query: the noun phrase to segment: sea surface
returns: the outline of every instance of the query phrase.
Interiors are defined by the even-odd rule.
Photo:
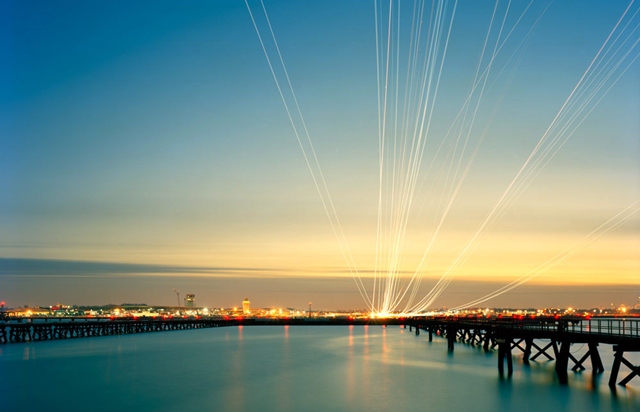
[[[610,389],[607,384],[612,362],[611,346],[599,347],[606,371],[594,380],[587,360],[587,371],[580,373],[569,372],[569,385],[560,385],[554,374],[554,362],[532,362],[530,366],[523,365],[520,355],[514,358],[514,372],[511,378],[500,378],[497,369],[497,352],[485,353],[479,348],[457,343],[453,354],[447,352],[445,340],[437,336],[430,343],[425,332],[419,336],[399,326],[247,326],[166,332],[4,345],[0,345],[0,411],[115,411],[436,411],[640,411],[640,378],[636,377],[629,386]],[[571,351],[576,355],[585,349],[578,346]],[[620,374],[625,377],[629,371],[623,366]]]

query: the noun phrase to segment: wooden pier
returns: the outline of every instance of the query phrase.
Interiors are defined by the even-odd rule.
[[[555,370],[561,383],[568,382],[568,369],[577,372],[585,370],[585,362],[589,359],[594,375],[604,372],[604,366],[598,350],[599,344],[613,344],[614,360],[609,381],[610,386],[627,384],[635,377],[640,375],[640,366],[634,365],[625,357],[625,353],[640,352],[640,319],[617,318],[613,319],[587,319],[580,317],[516,317],[487,319],[482,318],[425,317],[408,320],[409,328],[415,328],[417,334],[422,330],[428,331],[430,342],[434,334],[447,338],[448,351],[453,351],[455,342],[484,347],[485,352],[498,348],[498,368],[500,375],[504,375],[505,361],[508,375],[513,373],[512,351],[517,350],[523,352],[523,362],[527,364],[542,356],[549,360],[555,360]],[[586,344],[589,349],[579,360],[569,351],[572,344]],[[620,369],[624,365],[631,372],[617,383]]]
[[[208,328],[230,326],[287,325],[325,326],[348,325],[399,325],[402,321],[398,319],[377,319],[340,317],[336,318],[235,318],[213,317],[141,317],[137,318],[129,317],[109,318],[81,317],[22,318],[0,321],[0,344],[17,343],[64,339],[131,334],[153,332]]]
[[[23,322],[12,321],[8,322],[0,322],[0,344],[28,342],[89,337],[106,336],[166,331],[208,328],[226,326],[231,326],[228,321],[212,319],[185,319],[181,318],[171,319],[133,319],[129,318],[113,320],[109,319],[74,318],[70,319],[64,318],[52,319],[30,319]]]

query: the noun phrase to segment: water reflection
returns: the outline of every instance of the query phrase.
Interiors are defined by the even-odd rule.
[[[292,394],[291,389],[295,384],[292,379],[292,376],[289,372],[295,368],[295,356],[292,352],[290,333],[290,325],[284,325],[284,337],[282,345],[279,348],[281,353],[278,353],[277,347],[273,347],[269,354],[273,359],[273,370],[283,371],[281,380],[273,389],[278,400],[277,410],[291,410],[291,402]]]
[[[388,359],[388,354],[389,350],[387,344],[387,338],[386,340],[387,334],[387,329],[385,325],[382,329],[382,361],[387,363]]]
[[[554,362],[531,362],[530,366],[524,367],[519,356],[514,357],[514,373],[510,380],[500,381],[497,370],[497,354],[488,354],[467,345],[456,344],[455,358],[448,358],[446,340],[435,338],[430,345],[426,338],[392,328],[385,329],[378,326],[322,327],[290,327],[253,326],[245,328],[220,328],[174,333],[136,335],[3,346],[0,367],[3,410],[19,410],[27,403],[34,410],[85,410],[89,404],[93,411],[132,410],[145,411],[182,409],[228,411],[312,411],[345,410],[360,412],[379,410],[484,410],[573,410],[583,412],[640,411],[639,378],[629,387],[616,387],[613,392],[607,387],[608,373],[594,378],[591,372],[569,373],[569,385],[561,388],[555,380]],[[59,382],[74,382],[74,397],[69,397],[50,381],[49,370],[54,370]],[[612,365],[612,351],[607,348],[603,352],[605,367]],[[104,395],[97,404],[94,400],[97,386]],[[40,397],[33,399],[32,387],[38,387]]]
[[[362,355],[360,355],[360,361],[361,363],[360,372],[358,376],[361,382],[360,392],[364,391],[365,393],[369,393],[373,385],[372,383],[373,375],[371,371],[372,367],[371,362],[371,352],[369,334],[369,325],[364,325],[363,332]]]
[[[347,398],[350,403],[355,401],[357,396],[355,387],[357,378],[356,377],[356,364],[354,354],[354,325],[349,325],[348,328],[349,332],[348,341],[348,346],[347,365],[346,394]]]
[[[244,410],[245,408],[244,402],[245,392],[245,377],[244,372],[246,368],[245,361],[247,356],[244,351],[243,338],[243,326],[239,325],[237,328],[237,345],[234,347],[230,346],[229,351],[233,353],[232,362],[225,370],[228,374],[229,383],[227,392],[225,394],[225,404],[229,406],[231,410]]]

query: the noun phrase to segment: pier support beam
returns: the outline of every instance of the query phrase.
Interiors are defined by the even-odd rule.
[[[484,351],[487,352],[490,350],[490,346],[492,338],[492,334],[490,331],[486,331],[484,336],[484,340],[483,347]]]
[[[529,358],[531,354],[531,350],[533,343],[533,338],[525,338],[525,347],[524,351],[523,362],[528,365],[529,363]]]
[[[455,343],[458,330],[457,329],[454,325],[448,325],[447,328],[447,333],[448,351],[453,353],[454,349],[454,343]]]
[[[516,341],[514,340],[511,346],[511,349],[515,349],[516,348],[526,354],[526,345],[524,349],[521,345],[524,341],[526,344],[525,338],[521,338]]]
[[[604,368],[597,348],[599,344],[596,342],[588,342],[588,350],[586,354],[579,360],[575,361],[575,365],[571,368],[573,372],[581,371],[587,369],[582,365],[590,356],[593,369],[593,373],[595,374],[604,372]]]
[[[557,344],[554,340],[551,340],[547,345],[542,348],[532,341],[532,347],[538,350],[538,351],[534,356],[529,359],[533,361],[541,355],[544,355],[549,360],[553,360],[555,359],[546,352],[549,348],[553,347],[554,353],[557,356],[558,351]]]
[[[504,376],[504,362],[506,358],[507,366],[508,376],[511,376],[513,372],[512,355],[511,351],[512,345],[511,339],[501,338],[496,340],[498,344],[498,368],[500,376]]]
[[[562,341],[560,349],[557,355],[556,363],[555,368],[557,375],[559,379],[561,384],[568,384],[568,376],[567,371],[570,354],[570,349],[571,343],[568,341]]]
[[[629,382],[636,376],[640,376],[640,365],[637,366],[632,364],[626,359],[624,357],[624,351],[631,352],[631,351],[636,352],[640,351],[640,347],[626,347],[622,345],[615,345],[613,349],[615,353],[614,356],[614,361],[611,374],[609,381],[609,386],[613,387],[616,383],[621,364],[623,364],[628,367],[632,372],[619,382],[619,385],[625,385]]]

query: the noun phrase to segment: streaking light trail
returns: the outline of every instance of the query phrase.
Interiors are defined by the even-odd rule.
[[[552,3],[530,1],[526,5],[495,1],[469,87],[452,123],[444,127],[436,122],[442,78],[447,72],[447,57],[453,37],[464,36],[463,28],[456,25],[456,16],[462,5],[453,1],[374,2],[372,30],[375,34],[375,43],[378,143],[378,185],[375,254],[372,280],[365,283],[350,250],[288,72],[264,3],[260,1],[263,20],[257,22],[248,0],[244,1],[296,138],[346,264],[367,307],[374,314],[416,314],[428,311],[465,265],[483,237],[492,230],[579,128],[611,89],[633,66],[640,55],[640,8],[631,0],[562,104],[509,183],[428,293],[421,295],[420,288],[426,274],[431,270],[430,261],[435,245],[469,175],[480,150],[496,121],[498,111],[536,31]],[[559,264],[606,233],[629,221],[640,211],[638,200],[592,231],[581,240],[519,278],[499,289],[456,308],[461,309],[477,305],[507,292]],[[409,249],[422,249],[419,259],[409,259]],[[414,226],[425,228],[416,234],[410,230]],[[269,41],[262,33],[269,33]]]

